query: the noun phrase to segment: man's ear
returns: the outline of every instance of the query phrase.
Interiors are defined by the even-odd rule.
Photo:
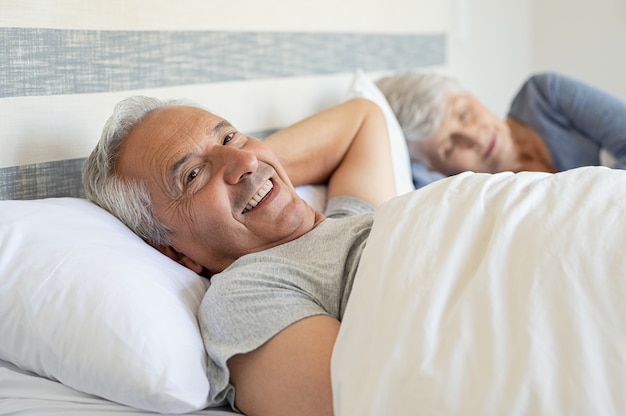
[[[168,257],[198,274],[201,274],[203,270],[203,266],[186,256],[176,250],[170,246],[160,246],[155,248]]]

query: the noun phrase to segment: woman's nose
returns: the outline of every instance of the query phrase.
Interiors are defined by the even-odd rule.
[[[461,147],[469,149],[481,149],[483,145],[482,141],[481,141],[479,136],[474,134],[461,133],[455,135],[454,140],[455,138],[455,145]]]

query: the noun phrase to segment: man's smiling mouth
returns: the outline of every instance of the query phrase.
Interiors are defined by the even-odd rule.
[[[246,206],[242,212],[243,215],[248,212],[257,206],[270,192],[274,186],[271,180],[268,179],[264,185],[260,189],[256,195],[254,195],[252,199],[248,202]]]

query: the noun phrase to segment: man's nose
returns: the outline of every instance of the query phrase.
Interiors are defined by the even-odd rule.
[[[226,146],[221,146],[215,150],[217,150],[215,155],[222,166],[224,180],[230,184],[237,184],[247,176],[255,172],[258,168],[258,160],[255,154],[244,149]]]

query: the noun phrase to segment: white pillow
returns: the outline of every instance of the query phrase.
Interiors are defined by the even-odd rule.
[[[0,351],[0,358],[11,362],[21,368],[61,382],[78,390],[137,408],[166,413],[182,413],[205,407],[210,384],[206,374],[206,355],[197,325],[196,313],[208,285],[207,281],[153,249],[107,212],[86,200],[69,198],[28,201],[0,201]]]
[[[406,193],[415,190],[412,178],[411,164],[406,141],[401,128],[394,113],[380,89],[364,74],[362,70],[357,70],[353,80],[352,84],[347,93],[347,99],[359,97],[368,99],[376,103],[382,111],[386,119],[391,149],[391,154],[393,165],[397,191],[398,195]]]

